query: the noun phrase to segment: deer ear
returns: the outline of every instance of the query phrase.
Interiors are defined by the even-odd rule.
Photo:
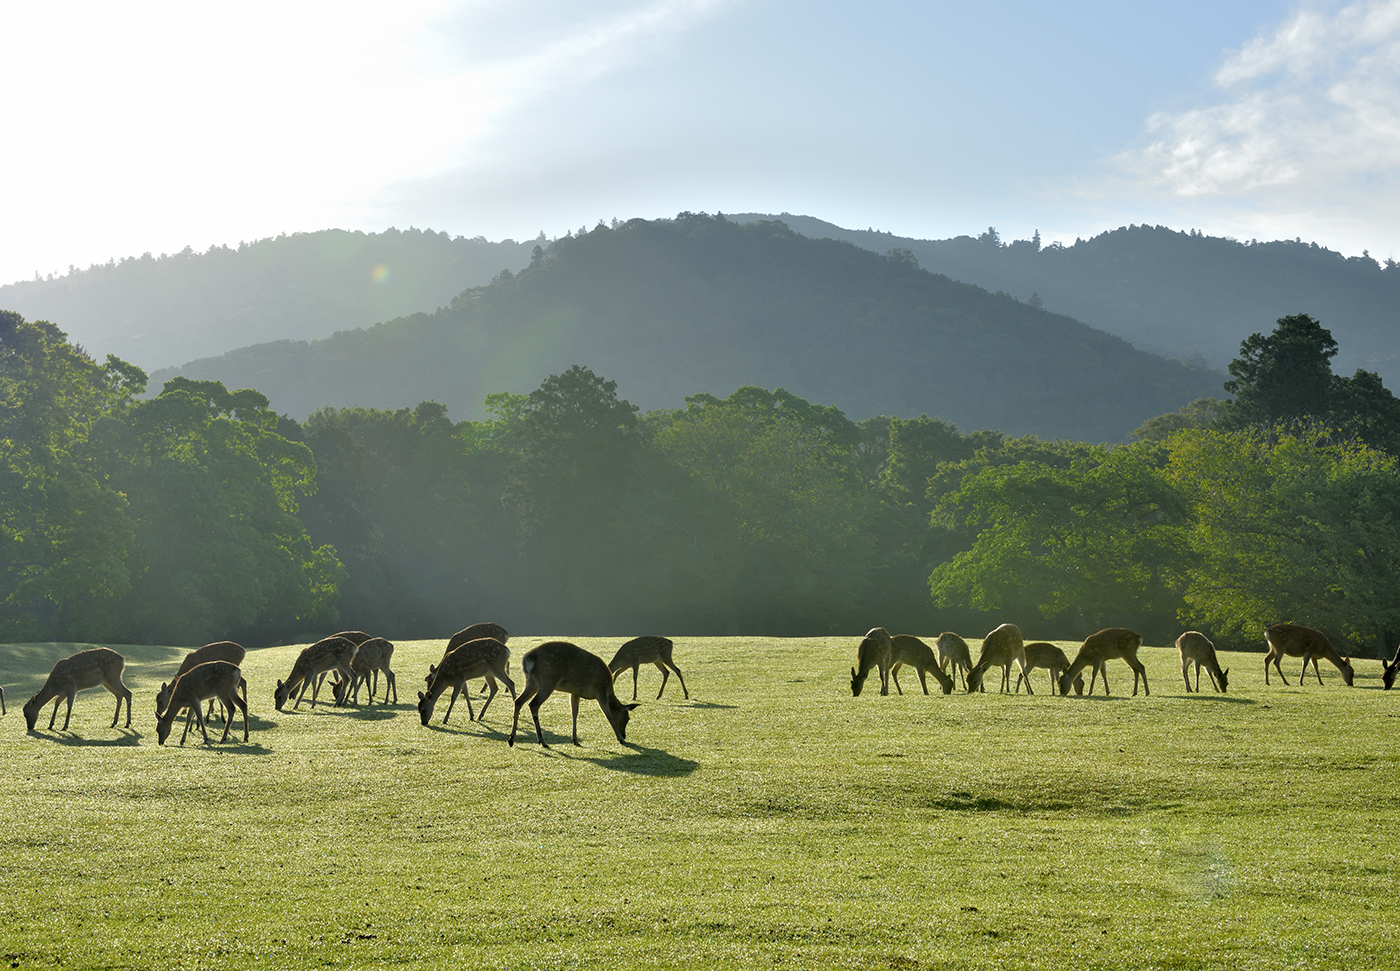
[[[636,702],[624,706],[626,710],[630,712],[641,706],[640,705],[640,702]]]
[[[851,676],[853,679],[859,676],[858,675],[858,674],[854,667],[851,670]]]
[[[426,696],[424,692],[418,691],[418,697],[420,702],[426,699]]]

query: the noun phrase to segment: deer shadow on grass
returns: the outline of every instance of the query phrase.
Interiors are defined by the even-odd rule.
[[[1241,705],[1252,705],[1258,702],[1252,698],[1227,696],[1222,694],[1199,692],[1192,692],[1191,694],[1184,696],[1184,700],[1192,702],[1212,702]]]
[[[636,775],[655,777],[685,777],[699,768],[700,763],[694,760],[673,755],[661,749],[651,748],[628,742],[624,742],[632,753],[601,756],[580,755],[564,752],[565,756],[594,764],[605,769]]]
[[[58,729],[43,729],[37,728],[26,732],[33,737],[49,741],[68,747],[121,747],[139,746],[144,737],[141,732],[131,728],[111,729],[123,733],[119,738],[88,738]]]

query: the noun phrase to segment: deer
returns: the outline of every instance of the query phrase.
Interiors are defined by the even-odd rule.
[[[936,642],[940,668],[946,671],[951,666],[952,677],[957,678],[959,668],[961,668],[964,687],[966,687],[966,676],[972,665],[969,646],[966,641],[953,631],[940,633]]]
[[[1066,695],[1074,677],[1087,666],[1092,668],[1089,694],[1092,695],[1096,678],[1102,676],[1106,695],[1110,694],[1106,676],[1106,660],[1122,658],[1135,673],[1133,695],[1137,694],[1139,677],[1145,694],[1150,694],[1144,665],[1137,659],[1137,652],[1141,644],[1141,635],[1125,628],[1106,628],[1095,633],[1086,638],[1069,667],[1061,674],[1059,682],[1060,695]]]
[[[473,640],[488,638],[496,640],[502,644],[507,644],[509,635],[505,628],[498,624],[490,622],[485,622],[471,625],[452,635],[443,654],[443,659],[459,647]],[[436,670],[436,665],[430,665],[425,681],[430,686]],[[485,683],[482,689],[484,693],[487,689]]]
[[[1397,676],[1400,672],[1400,647],[1398,647],[1394,656],[1390,662],[1386,662],[1382,657],[1383,671],[1382,679],[1384,690],[1390,690],[1393,686]],[[3,702],[3,692],[0,692],[0,702]]]
[[[124,699],[127,707],[126,728],[130,728],[132,692],[124,685],[122,678],[125,662],[121,654],[107,648],[92,648],[57,661],[44,685],[25,705],[23,709],[29,731],[33,731],[41,708],[49,699],[55,699],[49,727],[52,731],[60,701],[66,698],[67,708],[63,730],[68,731],[74,699],[79,691],[102,687],[116,696],[117,702],[111,727],[116,727]]]
[[[158,742],[163,746],[170,733],[174,718],[183,710],[188,709],[180,743],[183,747],[189,731],[191,716],[198,721],[206,745],[210,744],[203,709],[205,700],[218,699],[230,714],[226,717],[221,744],[227,741],[235,708],[242,709],[244,726],[244,742],[248,742],[249,734],[247,695],[247,684],[238,665],[224,660],[213,660],[192,667],[177,677],[170,689],[169,701],[157,722]],[[239,697],[239,687],[244,695]]]
[[[422,725],[428,726],[438,698],[448,687],[452,687],[452,695],[442,724],[447,723],[459,694],[466,698],[470,720],[477,720],[471,704],[467,683],[469,679],[484,676],[489,689],[489,694],[483,706],[479,720],[483,720],[490,703],[498,692],[497,681],[505,683],[514,700],[518,697],[515,685],[508,673],[509,649],[501,642],[493,638],[479,638],[461,645],[450,653],[434,668],[427,693],[418,692],[418,708]]]
[[[1060,674],[1070,666],[1070,660],[1063,650],[1047,642],[1034,642],[1024,646],[1026,662],[1026,672],[1017,675],[1016,692],[1018,692],[1023,679],[1029,686],[1029,672],[1039,668],[1044,668],[1049,670],[1052,695],[1057,691]],[[1081,675],[1077,675],[1072,684],[1076,693],[1082,695],[1085,687]]]
[[[370,640],[372,636],[364,631],[354,630],[338,632],[330,636],[337,637],[342,637],[354,643],[357,647],[361,646],[364,642]]]
[[[347,692],[354,703],[358,704],[358,691],[362,684],[367,687],[371,705],[376,694],[380,671],[385,675],[386,687],[383,703],[388,705],[390,692],[394,694],[394,704],[398,703],[395,675],[390,668],[394,647],[392,643],[382,637],[371,637],[359,645],[350,665],[353,675],[352,681],[338,680],[332,686],[337,705],[343,704]]]
[[[1228,669],[1221,669],[1218,661],[1213,643],[1202,633],[1195,631],[1187,631],[1178,637],[1176,644],[1180,656],[1183,679],[1188,693],[1193,690],[1188,672],[1191,665],[1195,664],[1195,691],[1200,693],[1199,680],[1201,669],[1204,667],[1213,686],[1221,693],[1225,693],[1228,686]]]
[[[321,640],[304,649],[298,657],[286,682],[279,680],[274,693],[275,706],[281,712],[292,692],[301,686],[293,710],[298,707],[308,687],[312,687],[313,693],[312,708],[316,704],[321,683],[330,671],[335,670],[348,680],[354,676],[350,664],[358,648],[351,640],[335,635]]]
[[[596,699],[620,743],[625,744],[625,733],[632,711],[639,707],[639,703],[624,704],[616,697],[612,674],[602,659],[578,646],[565,641],[551,641],[534,648],[522,657],[522,667],[526,680],[522,691],[516,699],[513,723],[508,743],[514,745],[521,708],[529,703],[539,743],[544,749],[549,747],[544,739],[538,713],[540,707],[557,689],[571,694],[573,722],[572,739],[574,745],[580,746],[577,723],[580,698]]]
[[[156,704],[156,714],[158,718],[168,705],[173,682],[197,665],[216,660],[227,661],[236,665],[241,665],[246,657],[246,649],[232,641],[221,641],[208,644],[187,654],[176,673],[171,683],[162,683],[157,695]],[[206,719],[213,716],[215,698],[211,696]],[[226,718],[231,717],[233,713],[232,709],[228,709],[225,714]],[[244,699],[246,705],[246,693]]]
[[[929,694],[925,677],[926,673],[933,675],[945,695],[952,692],[954,685],[954,679],[939,667],[933,649],[914,635],[899,634],[891,636],[891,662],[890,674],[897,691],[902,695],[897,676],[898,669],[906,665],[914,668],[918,674],[925,695]]]
[[[871,668],[878,667],[881,684],[880,695],[888,695],[889,681],[889,669],[891,665],[891,637],[883,626],[871,629],[865,636],[858,647],[858,660],[859,670],[851,668],[851,688],[853,696],[860,695]]]
[[[1290,623],[1279,623],[1266,628],[1265,636],[1268,652],[1265,659],[1264,670],[1267,685],[1269,682],[1269,666],[1271,662],[1286,685],[1289,685],[1279,663],[1283,656],[1302,657],[1302,665],[1298,680],[1301,685],[1310,661],[1319,684],[1323,684],[1317,664],[1318,656],[1327,659],[1340,671],[1346,685],[1353,686],[1354,670],[1350,658],[1340,656],[1323,633],[1315,629]]]
[[[637,688],[638,672],[641,665],[649,663],[653,664],[661,671],[663,678],[657,701],[662,697],[671,671],[675,672],[680,682],[685,698],[689,697],[681,672],[672,659],[673,643],[669,638],[649,635],[633,638],[621,646],[608,665],[615,681],[618,675],[630,667],[634,676],[634,688],[633,701],[637,700]]]
[[[1018,665],[1023,675],[1027,672],[1025,652],[1021,632],[1016,625],[1007,623],[999,626],[985,636],[978,661],[969,671],[966,680],[966,692],[971,693],[983,690],[983,682],[986,671],[993,666],[1000,666],[1003,671],[1001,690],[1004,694],[1010,690],[1010,668],[1013,662]],[[1027,677],[1026,686],[1028,694],[1034,694]]]

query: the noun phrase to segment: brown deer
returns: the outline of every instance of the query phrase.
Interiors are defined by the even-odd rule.
[[[580,746],[577,729],[579,703],[582,698],[595,699],[612,727],[620,744],[625,742],[625,732],[632,711],[638,707],[638,703],[624,704],[615,695],[612,674],[601,658],[571,643],[553,640],[535,648],[523,656],[522,668],[527,681],[516,700],[514,718],[508,742],[512,747],[515,740],[521,708],[529,702],[539,743],[547,749],[538,714],[540,706],[556,689],[571,694],[573,722],[572,742]]]
[[[1340,656],[1323,633],[1315,629],[1290,623],[1280,623],[1267,627],[1265,635],[1268,652],[1265,659],[1264,672],[1269,685],[1269,667],[1271,662],[1286,685],[1288,683],[1279,663],[1283,656],[1302,657],[1302,666],[1298,680],[1301,685],[1310,661],[1318,681],[1322,685],[1317,663],[1319,657],[1327,659],[1341,672],[1344,682],[1349,686],[1353,685],[1354,669],[1349,658]]]
[[[1106,676],[1106,660],[1122,658],[1135,673],[1133,695],[1136,696],[1140,677],[1145,695],[1150,694],[1144,665],[1137,659],[1137,652],[1141,644],[1141,636],[1135,632],[1124,628],[1108,628],[1099,631],[1086,638],[1069,667],[1062,673],[1059,681],[1060,695],[1066,695],[1074,677],[1085,668],[1092,668],[1089,692],[1092,696],[1096,678],[1102,677],[1106,696],[1110,693]]]
[[[437,700],[448,687],[452,687],[452,695],[442,724],[447,723],[459,694],[466,698],[469,711],[469,720],[476,720],[467,689],[467,680],[485,676],[490,691],[480,715],[483,720],[490,703],[498,692],[497,679],[505,684],[514,699],[517,695],[514,683],[508,674],[509,648],[493,638],[479,638],[461,645],[446,656],[434,669],[427,693],[419,692],[418,708],[422,725],[428,726]]]
[[[313,689],[312,708],[316,704],[321,683],[330,671],[338,671],[347,680],[353,677],[351,663],[358,647],[352,640],[336,635],[321,640],[304,649],[298,657],[286,682],[279,680],[274,693],[275,706],[281,712],[291,693],[300,687],[300,692],[293,707],[298,707],[308,687]]]
[[[1178,637],[1176,644],[1180,656],[1183,679],[1188,693],[1193,690],[1188,672],[1190,667],[1194,662],[1196,679],[1195,691],[1199,692],[1199,680],[1201,669],[1204,667],[1213,686],[1221,693],[1225,693],[1228,686],[1228,669],[1221,669],[1218,661],[1213,643],[1202,633],[1195,631],[1187,631]]]
[[[173,678],[172,682],[194,667],[210,661],[219,660],[241,665],[246,657],[246,650],[235,642],[221,641],[208,644],[187,654]],[[156,702],[156,713],[158,717],[165,711],[169,701],[172,684],[163,682],[158,692]],[[206,720],[213,715],[215,699],[211,696]],[[232,717],[232,709],[225,711],[225,718]],[[246,693],[244,699],[246,705]]]
[[[1386,662],[1382,657],[1383,671],[1382,679],[1384,690],[1390,690],[1393,686],[1397,676],[1400,672],[1400,647],[1398,647],[1394,656],[1390,662]],[[0,693],[0,701],[3,701],[3,695]]]
[[[969,694],[983,690],[984,674],[993,666],[1001,667],[1003,672],[1001,692],[1010,691],[1010,668],[1013,662],[1018,665],[1023,676],[1027,671],[1025,653],[1021,632],[1016,625],[1007,623],[1001,625],[986,635],[978,661],[969,671],[966,681],[966,689]],[[1028,694],[1034,694],[1027,677],[1026,686]]]
[[[634,676],[634,702],[637,697],[638,672],[641,665],[649,663],[654,665],[661,671],[663,678],[657,701],[661,698],[668,680],[670,671],[674,671],[680,682],[685,698],[689,698],[682,674],[672,659],[673,643],[670,639],[659,636],[647,635],[634,638],[621,646],[607,666],[615,679],[626,669],[631,668]]]
[[[957,634],[950,631],[941,633],[936,642],[940,669],[946,671],[951,667],[951,675],[956,678],[961,667],[963,684],[965,689],[967,674],[971,667],[970,649],[966,641]]]
[[[1063,650],[1047,642],[1034,642],[1024,646],[1026,662],[1026,671],[1017,675],[1016,689],[1018,693],[1023,680],[1029,685],[1029,672],[1042,667],[1049,671],[1052,694],[1056,692],[1060,675],[1070,664],[1070,660]],[[1074,679],[1072,686],[1076,693],[1082,695],[1085,686],[1081,674]]]
[[[157,722],[158,742],[163,745],[170,733],[174,718],[183,710],[187,710],[185,725],[180,742],[183,747],[189,730],[191,715],[197,720],[206,745],[210,744],[202,708],[206,700],[217,699],[230,714],[226,719],[221,744],[227,741],[235,708],[243,710],[244,742],[248,742],[249,734],[247,695],[247,684],[238,665],[222,660],[215,660],[194,666],[176,678],[170,690],[169,702]],[[243,697],[238,696],[241,687]]]
[[[398,703],[395,676],[390,667],[395,646],[385,638],[372,637],[361,643],[351,661],[352,681],[336,680],[332,686],[337,705],[342,705],[348,692],[353,703],[358,704],[358,691],[362,685],[367,688],[371,705],[376,694],[380,671],[385,674],[386,686],[383,703],[387,705],[391,691],[394,697],[394,704]]]
[[[888,695],[892,648],[890,635],[882,626],[871,629],[865,636],[858,647],[858,660],[859,670],[851,668],[851,689],[854,697],[860,695],[871,668],[878,667],[881,684],[880,695]]]
[[[898,683],[897,673],[900,668],[907,665],[914,668],[918,675],[925,694],[929,694],[925,677],[926,673],[933,675],[945,695],[952,692],[954,684],[953,677],[944,672],[938,665],[933,649],[914,635],[899,634],[891,636],[891,661],[890,675],[897,691],[902,695],[902,689]]]
[[[131,721],[131,692],[124,684],[122,678],[125,662],[121,654],[107,648],[91,648],[60,660],[56,663],[42,688],[25,705],[23,709],[29,731],[33,731],[41,708],[49,699],[55,699],[49,727],[52,731],[60,701],[66,698],[67,708],[63,730],[68,731],[74,699],[79,691],[102,687],[116,696],[117,702],[111,727],[116,727],[124,699],[127,707],[127,718],[125,727],[129,728]]]
[[[496,640],[502,644],[508,643],[509,635],[505,628],[498,624],[490,622],[484,622],[471,625],[452,635],[443,654],[443,659],[459,647],[471,641],[484,638],[488,638]],[[436,665],[430,665],[425,681],[430,685],[436,669]],[[485,683],[482,689],[484,693],[487,689]]]

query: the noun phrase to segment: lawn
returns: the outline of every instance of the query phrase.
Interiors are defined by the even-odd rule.
[[[525,711],[516,747],[506,747],[512,709],[503,693],[481,723],[470,723],[460,700],[449,724],[420,725],[415,696],[443,641],[397,644],[398,705],[275,712],[271,695],[300,646],[251,651],[245,664],[253,712],[251,741],[204,746],[196,732],[185,746],[155,744],[154,693],[184,652],[162,647],[121,647],[136,705],[132,730],[109,728],[114,700],[102,690],[79,694],[70,730],[26,733],[21,708],[55,661],[86,644],[0,645],[0,672],[10,713],[0,721],[4,832],[0,836],[0,967],[227,968],[271,967],[576,968],[662,967],[1355,968],[1397,965],[1396,733],[1400,694],[1380,691],[1380,662],[1359,660],[1353,689],[1324,661],[1324,681],[1263,684],[1261,654],[1221,655],[1231,672],[1230,694],[1185,695],[1174,649],[1143,648],[1153,695],[1132,697],[1128,667],[1110,661],[1114,696],[1052,698],[1042,670],[1033,696],[922,694],[908,671],[902,696],[880,697],[874,676],[859,699],[848,688],[858,638],[678,638],[674,652],[692,696],[686,701],[674,676],[658,702],[659,672],[646,667],[626,746],[619,744],[593,701],[580,708],[581,748],[570,745],[568,696],[555,695],[540,713],[552,749],[540,749]],[[622,639],[576,638],[607,659]],[[513,677],[523,652],[545,638],[513,638]]]

